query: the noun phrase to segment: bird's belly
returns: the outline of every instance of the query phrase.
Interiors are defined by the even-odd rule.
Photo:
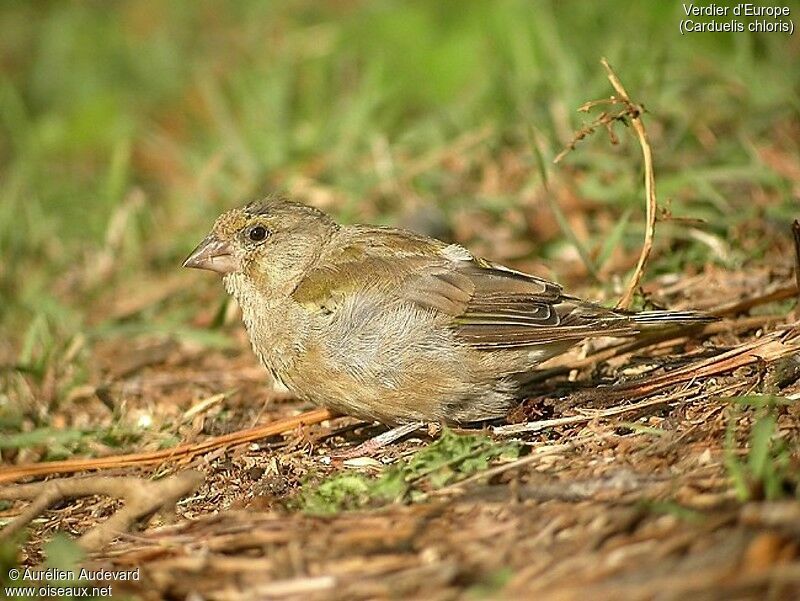
[[[366,306],[352,308],[338,320],[332,319],[320,335],[308,337],[303,354],[282,377],[290,389],[303,398],[346,414],[390,424],[415,421],[460,422],[493,418],[503,415],[514,398],[517,387],[504,376],[515,366],[505,360],[502,365],[486,360],[486,355],[457,341],[452,331],[438,323],[427,313],[411,306],[387,308]]]
[[[310,346],[302,357],[284,377],[288,387],[306,399],[344,414],[391,424],[413,421],[441,421],[443,417],[441,406],[443,398],[456,395],[463,385],[458,378],[446,373],[446,366],[440,364],[440,373],[422,372],[418,366],[408,365],[408,358],[391,351],[375,353],[368,362],[354,354],[351,360],[344,357],[334,359],[322,348]]]

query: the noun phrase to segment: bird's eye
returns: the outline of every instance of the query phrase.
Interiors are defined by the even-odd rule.
[[[267,237],[268,231],[262,226],[258,225],[253,227],[249,231],[248,236],[251,241],[258,242],[263,241]]]

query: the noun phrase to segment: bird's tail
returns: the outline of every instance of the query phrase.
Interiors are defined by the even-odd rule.
[[[718,321],[719,317],[696,311],[675,311],[660,310],[656,311],[645,311],[631,315],[630,318],[635,324],[643,329],[649,329],[673,327],[685,327],[705,324]]]

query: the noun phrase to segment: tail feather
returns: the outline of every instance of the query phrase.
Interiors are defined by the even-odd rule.
[[[690,326],[711,323],[719,320],[719,318],[702,312],[688,310],[686,311],[672,311],[661,310],[657,311],[647,311],[634,314],[629,317],[635,324],[644,328],[652,328],[678,326]]]

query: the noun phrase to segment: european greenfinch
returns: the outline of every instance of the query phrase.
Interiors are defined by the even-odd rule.
[[[634,337],[654,328],[710,322],[706,315],[689,311],[656,311],[633,313],[611,310],[564,293],[559,284],[476,257],[465,248],[399,229],[361,225],[340,225],[321,210],[280,198],[270,198],[222,213],[209,234],[188,257],[183,265],[221,273],[226,290],[238,301],[254,351],[272,375],[298,397],[341,413],[393,425],[423,422],[455,424],[500,418],[522,397],[525,380],[538,365],[584,339],[597,336]]]

